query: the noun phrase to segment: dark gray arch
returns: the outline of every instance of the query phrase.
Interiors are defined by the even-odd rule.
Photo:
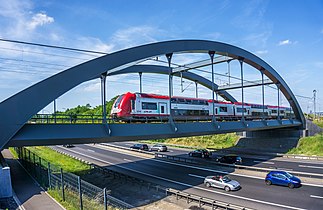
[[[129,67],[116,72],[108,73],[108,77],[109,76],[132,73],[140,73],[138,72],[146,73],[167,74],[169,73],[169,67],[156,65],[134,65],[136,66]],[[182,77],[189,80],[194,81],[204,86],[209,89],[212,89],[212,81],[209,80],[205,78],[191,72],[182,72]],[[228,92],[224,91],[218,91],[218,94],[227,101],[236,102],[238,101],[231,95]],[[177,72],[172,75],[176,76],[180,76],[180,72]],[[217,90],[218,86],[217,84],[214,84],[215,90]]]
[[[253,54],[243,49],[227,44],[218,42],[201,40],[174,40],[149,44],[135,47],[116,52],[91,60],[70,68],[29,87],[13,96],[5,100],[0,103],[0,148],[2,148],[13,136],[30,118],[44,107],[66,92],[80,84],[93,78],[99,77],[103,73],[108,71],[111,72],[118,71],[127,67],[126,65],[151,57],[155,57],[160,55],[164,55],[168,53],[186,53],[195,52],[206,53],[213,51],[220,55],[226,55],[235,59],[243,59],[244,62],[259,70],[263,70],[264,74],[275,83],[280,84],[280,89],[291,105],[297,119],[301,121],[303,128],[305,124],[305,119],[300,107],[295,97],[289,87],[281,77],[271,66],[261,59]]]

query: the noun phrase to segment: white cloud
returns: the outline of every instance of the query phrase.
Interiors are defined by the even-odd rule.
[[[42,13],[38,13],[33,16],[31,21],[26,23],[28,29],[30,30],[34,30],[36,27],[41,26],[52,23],[54,22],[54,18],[49,16],[48,17],[46,13],[40,12]]]
[[[148,26],[136,26],[134,27],[130,27],[125,29],[119,30],[113,35],[111,43],[118,43],[117,49],[127,48],[139,45],[144,44],[155,42],[158,40],[153,37],[163,32],[159,29],[154,27]]]
[[[270,37],[271,37],[272,33],[273,32],[269,29],[267,29],[261,33],[254,33],[250,34],[242,39],[245,41],[247,41],[248,45],[249,45],[259,48],[260,47],[265,48],[267,46],[267,42]]]
[[[268,52],[268,50],[258,50],[260,51],[256,51],[256,54],[261,55],[269,53]]]
[[[92,51],[95,51],[109,53],[113,51],[114,47],[114,45],[112,44],[107,44],[103,42],[99,39],[91,37],[80,37],[79,39],[78,37],[76,44],[75,44],[77,48],[84,49],[88,49]]]
[[[286,40],[284,40],[280,41],[278,45],[279,45],[279,46],[292,44],[292,42],[288,39]]]
[[[96,80],[95,84],[94,82],[85,86],[83,90],[83,91],[88,92],[96,92],[100,91],[101,87],[101,86],[100,82]]]

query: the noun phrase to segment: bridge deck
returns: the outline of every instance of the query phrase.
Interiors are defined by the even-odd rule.
[[[25,124],[9,142],[7,146],[49,145],[87,143],[93,143],[119,141],[139,140],[180,137],[215,134],[234,132],[273,129],[277,128],[298,127],[302,125],[300,121],[296,120],[285,120],[247,121],[243,122],[239,121],[218,122],[214,123],[210,122],[201,122],[179,123],[174,124],[166,123],[146,123],[124,124],[122,123],[108,124]]]

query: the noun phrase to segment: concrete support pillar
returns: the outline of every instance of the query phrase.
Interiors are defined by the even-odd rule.
[[[242,121],[246,120],[245,119],[244,114],[244,89],[243,84],[244,86],[243,71],[243,59],[239,59],[241,74],[241,86],[242,102]]]
[[[198,98],[198,84],[196,80],[195,83],[195,88],[196,94],[196,98]]]
[[[265,100],[264,85],[264,69],[259,70],[261,71],[262,83],[262,117],[264,120],[265,116],[264,112],[265,106]]]
[[[211,60],[211,65],[212,81],[212,114],[213,112],[212,117],[212,121],[215,122],[215,108],[214,99],[215,101],[214,94],[215,89],[214,86],[214,65],[213,63],[214,59],[215,51],[209,51],[209,55]]]
[[[279,83],[275,85],[277,85],[277,106],[278,104],[277,111],[277,119],[280,120],[280,84]]]
[[[102,76],[100,77],[101,81],[101,95],[102,111],[102,116],[103,118],[102,123],[107,123],[106,114],[106,78],[107,74],[105,73],[100,75]]]
[[[140,86],[140,93],[142,93],[142,72],[139,72]]]
[[[169,117],[169,121],[171,122],[173,121],[171,107],[171,100],[173,93],[173,78],[171,64],[172,55],[173,55],[172,53],[168,53],[167,55],[166,53],[167,62],[168,60],[169,72],[169,113],[170,113]]]

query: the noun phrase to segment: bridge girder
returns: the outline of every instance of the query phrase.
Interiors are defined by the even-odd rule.
[[[97,77],[106,72],[112,73],[133,65],[148,58],[173,53],[207,53],[214,50],[218,55],[228,56],[234,59],[239,59],[262,72],[274,83],[279,85],[280,90],[290,103],[296,117],[301,122],[303,129],[305,125],[305,119],[301,109],[294,95],[282,77],[268,64],[260,58],[253,54],[245,50],[232,45],[219,42],[200,40],[173,40],[148,44],[127,49],[116,52],[85,62],[54,75],[27,88],[5,100],[0,103],[0,149],[2,149],[10,140],[24,125],[30,118],[44,107],[63,94],[73,88],[82,83]]]

